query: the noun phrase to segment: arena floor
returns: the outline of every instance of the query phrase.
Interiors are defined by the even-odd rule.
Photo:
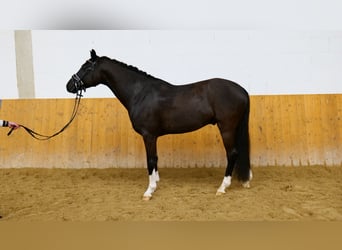
[[[235,180],[224,196],[215,196],[216,191],[223,178],[224,168],[214,168],[160,169],[161,180],[152,200],[146,202],[141,199],[148,183],[147,173],[146,169],[121,169],[117,168],[103,169],[80,169],[76,170],[62,169],[0,169],[0,209],[1,221],[144,221],[342,221],[342,167],[330,167],[313,166],[309,167],[257,167],[253,168],[254,178],[249,189],[245,189]]]

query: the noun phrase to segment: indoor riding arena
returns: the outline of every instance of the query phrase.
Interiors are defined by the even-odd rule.
[[[244,188],[234,175],[230,186],[223,195],[215,195],[225,173],[227,162],[222,140],[217,125],[208,125],[193,132],[160,136],[157,144],[160,181],[152,199],[148,201],[141,199],[149,183],[143,138],[133,130],[127,110],[107,87],[101,86],[87,89],[83,94],[75,119],[63,132],[48,140],[37,140],[31,137],[23,127],[15,130],[8,136],[9,128],[0,128],[0,221],[21,222],[71,221],[76,222],[95,221],[342,221],[342,143],[341,32],[329,31],[288,32],[268,31],[102,31],[0,31],[0,42],[7,45],[0,49],[9,64],[0,63],[7,73],[8,91],[1,94],[0,119],[13,121],[26,126],[39,133],[50,135],[60,130],[69,121],[74,109],[75,95],[66,92],[66,83],[89,57],[89,51],[94,48],[100,56],[114,58],[171,83],[179,85],[216,77],[229,79],[240,84],[250,93],[249,133],[250,137],[250,159],[253,176],[249,188]]]

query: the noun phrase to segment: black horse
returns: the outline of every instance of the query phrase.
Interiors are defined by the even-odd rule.
[[[147,156],[147,163],[149,178],[149,185],[143,197],[144,200],[149,200],[156,188],[159,177],[157,165],[157,149],[156,145],[158,137],[167,134],[184,133],[196,130],[208,124],[217,124],[222,137],[227,157],[227,166],[223,182],[217,191],[217,195],[225,193],[225,189],[230,185],[234,168],[238,179],[242,182],[244,187],[249,187],[249,182],[252,177],[250,169],[249,144],[249,133],[248,129],[250,104],[248,92],[237,84],[228,80],[215,78],[181,86],[176,86],[147,74],[137,68],[107,57],[98,57],[93,49],[90,59],[85,62],[77,73],[72,76],[66,87],[69,92],[75,93],[82,89],[102,84],[108,86],[128,111],[134,130],[143,137]]]

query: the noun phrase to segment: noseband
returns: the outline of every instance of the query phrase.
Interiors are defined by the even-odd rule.
[[[86,92],[86,87],[82,79],[82,77],[83,79],[88,72],[89,71],[94,71],[94,69],[96,62],[92,62],[91,60],[86,61],[92,64],[91,65],[91,66],[86,69],[84,73],[81,77],[76,72],[73,76],[72,74],[72,79],[76,90],[77,92],[82,91]]]
[[[84,83],[77,73],[73,74],[75,75],[72,75],[73,82],[76,90],[77,92],[82,91],[84,91],[82,90],[86,91],[86,88]]]

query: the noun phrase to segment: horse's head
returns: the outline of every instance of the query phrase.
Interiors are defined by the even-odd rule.
[[[85,90],[87,88],[95,86],[102,82],[101,76],[100,74],[99,63],[100,57],[97,56],[95,50],[91,50],[90,55],[91,53],[91,58],[84,63],[81,67],[79,71],[73,75],[66,85],[67,91],[72,93],[76,93],[81,90]]]

